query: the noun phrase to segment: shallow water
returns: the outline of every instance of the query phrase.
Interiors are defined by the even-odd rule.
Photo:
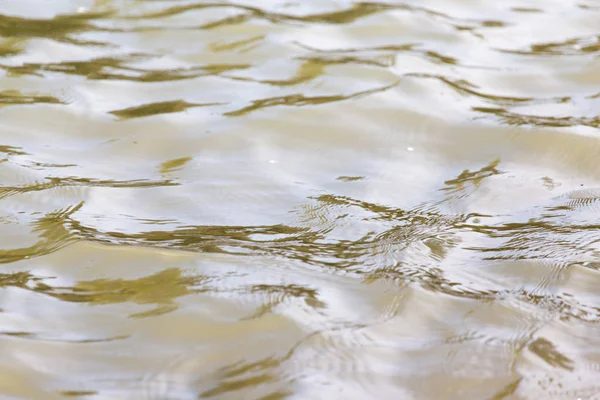
[[[433,399],[600,399],[600,117],[600,3],[595,0],[454,0],[357,2],[338,0],[208,2],[199,0],[5,0],[0,5],[0,394],[7,399]]]

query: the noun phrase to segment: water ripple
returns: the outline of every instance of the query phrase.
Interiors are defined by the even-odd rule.
[[[442,0],[421,4],[397,1],[203,1],[59,0],[52,2],[4,2],[0,17],[0,267],[0,343],[4,349],[0,372],[0,392],[11,398],[95,397],[101,399],[158,398],[302,398],[591,399],[598,395],[599,350],[600,169],[597,163],[600,85],[596,70],[600,45],[598,7],[592,2],[470,2]]]

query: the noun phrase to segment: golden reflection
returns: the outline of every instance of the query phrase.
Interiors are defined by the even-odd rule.
[[[419,73],[409,73],[404,76],[407,76],[424,79],[434,79],[442,82],[462,94],[474,96],[496,104],[504,104],[508,105],[525,104],[533,101],[536,99],[524,97],[500,96],[499,95],[489,94],[476,90],[476,86],[465,80],[453,80],[443,76]]]
[[[151,275],[136,279],[98,279],[77,282],[74,287],[56,287],[45,283],[47,279],[38,277],[26,272],[7,274],[0,274],[0,287],[17,287],[48,295],[63,301],[93,305],[104,305],[130,302],[140,305],[152,305],[156,307],[147,311],[131,314],[131,318],[140,318],[161,315],[176,310],[178,306],[175,299],[200,291],[198,287],[206,278],[201,276],[186,276],[179,268],[169,268]],[[52,283],[50,278],[47,283]]]
[[[211,49],[216,52],[232,51],[236,50],[240,51],[243,47],[247,51],[252,49],[256,42],[262,41],[265,37],[264,35],[256,36],[225,44],[219,44],[221,45],[215,44],[211,45]]]
[[[501,108],[487,107],[473,107],[473,110],[481,113],[494,115],[504,124],[518,126],[526,125],[542,127],[564,127],[587,126],[594,128],[600,127],[600,117],[572,117],[574,116],[559,117],[528,115],[521,114]]]
[[[70,397],[74,397],[78,398],[82,396],[93,396],[98,394],[98,392],[94,391],[77,391],[73,390],[75,391],[64,391],[58,392],[63,396]]]
[[[359,176],[339,176],[336,180],[348,182],[357,181],[365,179],[365,177]]]
[[[5,250],[0,249],[0,264],[10,263],[51,253],[67,245],[76,239],[66,226],[69,221],[72,214],[81,209],[84,203],[82,201],[80,204],[61,210],[49,213],[42,217],[35,220],[33,224],[33,228],[32,232],[37,234],[40,239],[36,244],[31,246],[22,248]]]
[[[444,182],[446,186],[441,190],[446,190],[457,191],[462,189],[466,183],[470,183],[476,187],[480,185],[483,179],[487,178],[491,176],[497,175],[503,173],[496,168],[500,164],[500,160],[496,160],[476,171],[472,172],[468,170],[463,171],[459,176],[454,179],[448,180]]]
[[[10,146],[2,145],[0,145],[0,152],[9,155],[27,155],[27,153],[22,150],[22,148]]]
[[[334,62],[322,60],[317,58],[313,59],[308,59],[303,62],[293,78],[282,80],[256,80],[252,78],[247,78],[233,77],[230,79],[245,81],[256,81],[265,84],[277,86],[292,86],[311,81],[322,75],[323,75],[325,67],[329,64],[334,64]]]
[[[281,364],[281,360],[270,357],[254,362],[239,362],[220,369],[217,373],[220,378],[214,388],[200,393],[199,398],[210,398],[219,397],[224,395],[241,391],[245,389],[249,389],[275,383],[282,379],[274,373]],[[287,398],[291,393],[286,391],[277,390],[262,397],[260,399],[269,400],[281,400]]]
[[[399,2],[243,1],[86,1],[4,2],[0,17],[0,251],[0,344],[6,361],[0,364],[1,390],[16,398],[42,399],[63,397],[142,398],[156,387],[172,398],[258,398],[317,397],[541,399],[557,397],[588,399],[600,392],[597,381],[600,265],[600,178],[594,137],[599,126],[600,83],[596,69],[599,53],[598,6],[562,3],[558,10],[541,1],[497,6],[442,0],[424,6]],[[83,95],[83,105],[64,92]],[[255,344],[254,338],[266,338],[266,348]],[[184,361],[166,367],[164,360]]]
[[[158,187],[161,186],[175,186],[179,184],[170,180],[157,181],[139,180],[119,181],[69,177],[65,178],[47,178],[46,182],[25,186],[0,186],[0,200],[10,196],[32,192],[45,191],[53,188],[74,186],[97,187],[130,188]]]
[[[574,369],[573,361],[564,355],[559,352],[551,342],[543,338],[539,338],[534,341],[528,345],[528,349],[533,353],[552,366],[570,370]]]
[[[179,68],[164,70],[149,70],[128,66],[126,62],[133,62],[144,57],[137,55],[128,55],[130,56],[116,58],[112,57],[100,58],[84,61],[67,61],[55,63],[25,63],[14,66],[0,65],[2,69],[6,70],[11,76],[32,75],[42,76],[46,73],[51,72],[82,76],[91,80],[119,80],[135,82],[162,82],[175,81],[213,75],[219,75],[225,72],[241,69],[246,69],[250,65],[242,64],[222,65],[218,64],[202,66],[191,68]]]
[[[171,7],[159,12],[146,14],[135,18],[144,19],[153,19],[170,17],[188,12],[194,10],[199,10],[207,8],[233,8],[245,12],[253,18],[259,18],[276,22],[296,21],[338,24],[346,24],[376,13],[395,8],[402,8],[402,6],[393,6],[382,3],[373,3],[365,2],[355,4],[348,9],[344,10],[326,13],[318,13],[300,17],[287,14],[268,12],[258,7],[223,3],[196,4]]]
[[[15,90],[6,90],[1,92],[0,93],[0,108],[4,105],[21,105],[42,103],[53,104],[62,104],[63,102],[59,99],[55,97],[51,96],[43,95],[27,95]]]
[[[146,317],[159,315],[170,312],[178,308],[175,299],[195,292],[194,287],[202,281],[201,277],[185,277],[180,269],[171,268],[146,277],[132,280],[116,279],[101,279],[78,282],[70,292],[56,291],[51,295],[66,301],[85,302],[91,305],[97,305],[130,302],[142,305],[148,304],[157,306],[152,310],[131,315],[131,317]]]
[[[247,22],[252,19],[252,14],[240,14],[242,15],[237,15],[229,17],[224,18],[216,21],[206,23],[196,27],[197,29],[206,30],[214,29],[230,25],[234,25],[233,26]]]
[[[175,101],[171,101],[146,104],[119,110],[111,111],[110,113],[124,120],[129,119],[146,117],[161,114],[175,113],[182,112],[193,107],[200,107],[216,105],[217,103],[201,104],[189,103],[182,100],[177,100]]]
[[[167,173],[173,172],[182,168],[190,161],[192,160],[192,157],[184,157],[175,159],[167,161],[166,161],[161,164],[159,169],[161,174],[169,174]]]
[[[90,23],[95,19],[106,18],[110,17],[114,13],[110,12],[103,12],[101,13],[86,13],[63,15],[59,15],[51,19],[30,19],[0,14],[0,36],[11,38],[49,38],[58,41],[74,43],[80,43],[70,35],[91,30],[102,30]]]
[[[595,54],[600,52],[600,36],[594,36],[590,37],[574,38],[561,42],[541,43],[530,45],[530,50],[499,50],[508,53],[524,55],[549,55],[572,56],[586,54]]]
[[[264,314],[274,312],[274,308],[284,303],[289,298],[298,298],[303,299],[305,304],[309,307],[316,309],[325,308],[326,304],[319,299],[318,291],[297,285],[254,285],[249,289],[249,293],[266,295],[269,300],[263,304],[255,314],[248,318],[261,318]]]
[[[519,378],[509,384],[503,388],[492,397],[488,400],[503,400],[508,399],[515,395],[515,393],[518,389],[519,385],[523,379],[523,377],[519,377]]]
[[[19,54],[23,51],[22,40],[20,39],[10,38],[4,40],[0,42],[0,57],[7,57],[14,56]]]
[[[295,94],[281,97],[277,97],[258,100],[254,100],[251,105],[242,108],[237,110],[224,113],[223,115],[235,117],[242,116],[254,111],[281,105],[294,106],[316,105],[342,101],[368,95],[375,93],[382,92],[397,86],[398,82],[375,89],[371,89],[347,95],[313,96],[306,96],[299,94]]]

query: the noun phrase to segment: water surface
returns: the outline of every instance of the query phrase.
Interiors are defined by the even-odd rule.
[[[452,0],[356,2],[348,0],[258,1],[145,0],[0,0],[0,392],[5,399],[392,399],[411,400],[600,399],[600,139],[600,3],[595,0]]]

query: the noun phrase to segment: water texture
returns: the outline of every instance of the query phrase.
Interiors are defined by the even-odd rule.
[[[197,399],[600,400],[600,3],[596,0],[450,0],[357,2],[349,0],[254,1],[151,0],[0,0],[0,398],[5,399]]]

